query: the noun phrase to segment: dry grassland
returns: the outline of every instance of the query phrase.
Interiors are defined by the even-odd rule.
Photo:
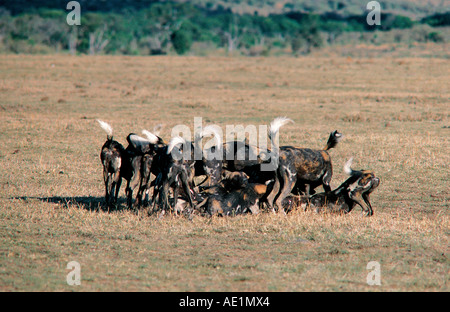
[[[448,59],[416,58],[262,58],[66,56],[1,56],[0,63],[0,291],[369,291],[449,291],[449,190],[450,100]],[[122,209],[110,212],[102,210],[104,188],[99,153],[106,136],[95,121],[98,117],[113,124],[116,139],[124,143],[127,134],[163,124],[162,136],[168,140],[172,126],[186,123],[192,130],[194,117],[203,117],[203,124],[234,125],[267,124],[276,116],[288,116],[296,122],[281,128],[280,143],[321,149],[332,130],[337,129],[346,136],[330,153],[334,164],[333,187],[338,186],[346,177],[341,166],[353,155],[355,169],[372,169],[381,179],[381,186],[371,195],[374,217],[364,218],[358,209],[345,216],[298,211],[288,215],[261,214],[230,218],[186,218],[169,216],[161,219],[135,214],[125,209],[124,195],[121,191]],[[81,264],[82,286],[67,286],[67,263],[73,259]],[[367,263],[373,260],[381,264],[381,286],[366,285]]]

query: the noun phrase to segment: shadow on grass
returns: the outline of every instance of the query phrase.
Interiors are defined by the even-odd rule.
[[[76,207],[90,211],[107,212],[127,210],[126,204],[126,200],[122,200],[118,199],[118,203],[111,207],[107,206],[105,202],[105,198],[103,197],[84,196],[78,197],[64,197],[60,196],[44,197],[31,197],[23,196],[21,197],[14,197],[14,199],[20,199],[25,201],[33,199],[37,199],[43,202],[53,203],[62,205],[65,208]]]

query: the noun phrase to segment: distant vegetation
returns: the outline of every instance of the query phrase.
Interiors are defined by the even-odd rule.
[[[348,14],[349,5],[338,1],[327,1],[325,6],[318,8],[311,8],[300,7],[296,1],[264,1],[247,1],[245,8],[249,8],[249,4],[253,3],[255,10],[251,13],[239,13],[231,7],[226,7],[219,1],[202,1],[176,2],[142,0],[138,1],[125,0],[120,1],[80,0],[81,8],[81,26],[69,26],[66,22],[66,17],[69,11],[65,9],[68,1],[64,0],[17,1],[0,1],[0,53],[43,53],[62,52],[96,54],[120,54],[141,55],[175,53],[205,54],[209,51],[221,49],[227,52],[249,55],[265,55],[275,50],[306,54],[325,45],[332,45],[344,32],[358,32],[387,31],[395,29],[408,29],[421,24],[427,24],[434,28],[421,33],[415,40],[424,41],[445,42],[446,38],[440,33],[439,27],[450,26],[450,12],[437,13],[415,20],[407,16],[383,12],[380,26],[369,26],[366,22],[367,12],[362,11],[358,14]],[[272,14],[268,9],[271,5],[280,12]],[[266,15],[259,14],[262,8],[270,13]],[[237,5],[241,1],[229,1]],[[194,43],[197,48],[193,50]]]

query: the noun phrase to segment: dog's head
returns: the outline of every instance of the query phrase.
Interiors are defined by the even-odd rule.
[[[245,188],[248,184],[248,179],[249,179],[248,175],[243,172],[239,171],[223,171],[222,175],[222,179],[221,183],[223,187],[229,191],[237,190],[238,189]]]
[[[370,201],[369,195],[378,187],[380,183],[380,179],[376,177],[373,171],[367,170],[355,170],[351,168],[353,158],[350,158],[344,166],[344,171],[351,176],[343,184],[345,191],[351,199],[361,206],[366,215],[369,216],[373,215],[373,210]]]

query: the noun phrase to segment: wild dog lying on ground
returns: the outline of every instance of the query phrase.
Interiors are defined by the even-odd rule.
[[[282,209],[282,202],[293,190],[296,185],[305,191],[306,195],[310,195],[317,186],[322,185],[325,191],[331,191],[330,183],[332,176],[332,162],[328,150],[336,146],[343,135],[336,130],[331,133],[324,150],[314,150],[307,148],[297,148],[290,146],[283,146],[275,149],[278,153],[278,161],[273,188],[267,198],[268,203],[270,208],[274,209],[274,203],[277,208]],[[276,132],[277,128],[284,123],[279,123],[274,126],[272,132]]]
[[[109,124],[101,120],[97,120],[101,127],[107,134],[107,141],[102,145],[100,156],[103,167],[103,175],[105,186],[105,201],[107,206],[109,206],[116,203],[117,201],[122,179],[123,176],[129,167],[129,158],[123,145],[113,139],[113,129]]]
[[[210,216],[216,215],[223,216],[232,216],[240,214],[250,213],[255,214],[259,213],[259,201],[266,191],[266,185],[262,184],[250,183],[248,181],[248,176],[242,172],[227,172],[221,182],[217,185],[208,188],[198,195],[199,197],[203,199],[202,203],[198,204],[197,208],[203,208],[205,213]]]
[[[306,196],[294,196],[286,198],[283,204],[285,209],[291,209],[295,206],[299,206],[305,209],[309,207],[315,208],[317,212],[324,208],[332,212],[336,212],[349,213],[357,205],[361,206],[362,210],[366,216],[373,216],[373,209],[370,202],[370,194],[380,185],[380,180],[371,170],[351,170],[352,158],[344,165],[344,171],[351,176],[337,188],[333,191],[329,191],[316,194],[310,197]]]

